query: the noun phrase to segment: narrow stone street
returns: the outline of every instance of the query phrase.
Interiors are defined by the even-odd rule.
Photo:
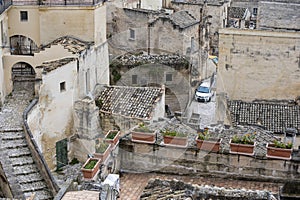
[[[37,167],[36,166],[27,143],[23,129],[22,115],[25,108],[29,105],[30,101],[33,97],[31,92],[23,90],[21,91],[16,91],[8,96],[1,110],[0,115],[0,148],[1,164],[15,198],[27,198],[35,193],[37,199],[52,199],[52,195],[48,190],[45,182],[41,176]]]

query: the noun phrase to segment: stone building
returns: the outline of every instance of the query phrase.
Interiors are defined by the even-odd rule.
[[[106,5],[101,1],[88,1],[82,2],[76,1],[61,7],[62,2],[43,1],[43,6],[33,2],[4,1],[1,7],[0,21],[1,25],[1,43],[3,47],[1,51],[0,79],[1,101],[16,88],[16,83],[35,95],[39,100],[37,104],[28,115],[28,123],[36,142],[43,154],[50,169],[54,169],[58,162],[63,162],[57,159],[56,150],[59,141],[66,140],[72,135],[74,122],[73,117],[74,102],[92,93],[96,84],[109,84],[108,51],[106,40]],[[72,151],[69,145],[69,154],[64,157],[72,156]],[[67,164],[68,160],[64,159],[63,163]]]
[[[281,32],[257,30],[244,30],[222,29],[219,36],[220,43],[219,47],[220,51],[218,69],[217,96],[220,100],[217,100],[217,119],[223,121],[225,115],[224,110],[226,99],[233,100],[252,101],[256,99],[275,100],[294,100],[299,94],[299,89],[300,85],[299,78],[299,70],[300,62],[299,58],[300,40],[300,35],[296,32]]]
[[[160,118],[164,117],[165,113],[165,93],[164,88],[150,87],[138,87],[116,86],[109,86],[102,89],[97,100],[100,113],[100,123],[103,131],[107,131],[113,129],[119,129],[123,133],[125,133],[134,126],[142,122],[151,122]]]
[[[110,46],[110,53],[116,55],[139,50],[147,51],[149,54],[154,53],[177,53],[183,55],[190,54],[192,43],[197,47],[198,30],[199,20],[197,20],[190,14],[186,11],[179,11],[172,14],[165,13],[161,11],[148,10],[144,9],[129,9],[126,8],[122,9],[118,9],[114,14],[114,18],[110,30],[111,30],[109,42]]]

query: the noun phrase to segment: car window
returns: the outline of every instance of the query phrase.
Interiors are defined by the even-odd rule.
[[[200,86],[201,87],[198,87],[197,91],[203,93],[209,93],[209,88],[208,87],[204,87]]]

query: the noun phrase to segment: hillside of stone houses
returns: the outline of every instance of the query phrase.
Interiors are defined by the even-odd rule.
[[[28,200],[57,199],[67,200],[76,199],[130,200],[163,199],[254,199],[261,200],[300,199],[300,11],[300,0],[294,0],[84,0],[16,1],[2,0],[0,6],[1,49],[0,54],[0,199],[24,199]]]

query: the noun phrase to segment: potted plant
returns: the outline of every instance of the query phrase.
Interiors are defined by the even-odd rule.
[[[293,144],[291,142],[287,143],[285,143],[275,140],[274,143],[268,143],[267,146],[267,155],[265,155],[269,158],[283,159],[290,160],[293,149],[292,150]]]
[[[105,162],[107,158],[108,158],[110,154],[110,150],[111,144],[97,140],[96,141],[96,146],[94,156],[96,158],[98,158],[102,160],[102,162]]]
[[[240,154],[249,155],[254,155],[254,148],[256,143],[254,141],[255,137],[255,133],[252,134],[236,135],[232,137],[232,138],[230,141],[230,153]]]
[[[151,144],[155,143],[156,139],[156,132],[152,130],[151,130],[143,123],[142,123],[137,126],[139,127],[134,128],[132,132],[131,133],[132,141],[137,142],[145,143],[149,143]]]
[[[112,144],[112,145],[116,145],[118,143],[119,139],[120,131],[116,130],[109,130],[105,136],[105,142]]]
[[[170,130],[166,129],[167,130],[162,131],[164,144],[166,145],[186,147],[188,143],[188,141],[187,134],[185,133],[178,132],[174,130]]]
[[[83,172],[83,177],[86,179],[92,179],[97,173],[98,172],[101,160],[102,159],[96,158],[89,158],[84,164],[82,168],[81,169],[82,174]]]
[[[207,151],[215,152],[219,152],[220,146],[220,142],[221,144],[222,139],[211,138],[211,136],[209,132],[208,128],[205,128],[203,132],[199,132],[198,134],[198,138],[196,140],[198,150],[199,149]]]

